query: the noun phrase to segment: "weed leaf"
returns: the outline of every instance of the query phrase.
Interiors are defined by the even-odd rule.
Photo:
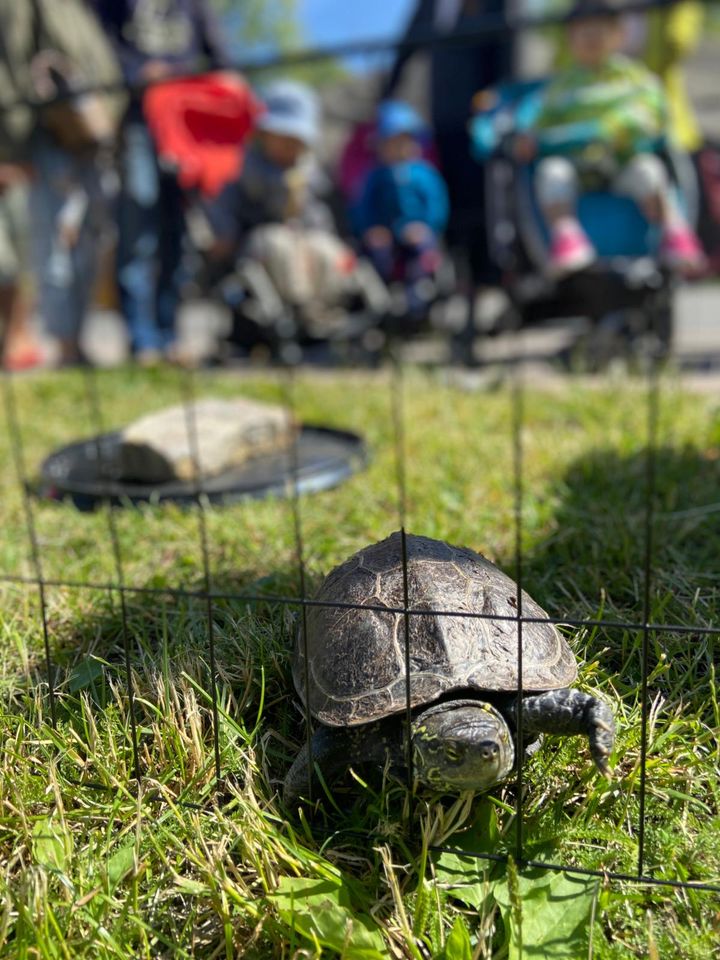
[[[126,844],[121,847],[108,859],[106,869],[106,874],[109,893],[112,894],[124,877],[134,869],[135,863],[135,841]]]
[[[72,852],[72,836],[62,825],[51,817],[47,817],[38,821],[35,825],[32,832],[32,850],[34,859],[37,864],[64,873]]]
[[[469,934],[463,918],[458,916],[455,921],[446,941],[444,951],[442,955],[442,960],[472,960],[472,948]]]
[[[536,869],[517,873],[517,891],[522,913],[522,951],[519,941],[518,925],[513,916],[511,892],[507,876],[493,884],[493,894],[502,912],[503,923],[510,935],[509,946],[509,960],[524,960],[535,957],[551,960],[576,960],[587,952],[590,919],[598,888],[598,879]]]
[[[278,890],[271,898],[283,920],[298,934],[323,947],[335,951],[348,960],[378,960],[387,956],[384,939],[377,925],[369,916],[356,912],[352,909],[347,888],[341,881],[295,877],[282,877]]]
[[[80,661],[77,665],[73,667],[68,679],[67,688],[70,693],[77,693],[82,690],[88,689],[101,679],[105,668],[101,662],[95,657],[87,657]]]

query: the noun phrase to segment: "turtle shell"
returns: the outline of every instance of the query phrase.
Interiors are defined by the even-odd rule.
[[[300,630],[293,665],[293,676],[297,691],[314,716],[325,724],[336,726],[357,725],[373,721],[406,709],[404,586],[401,534],[395,534],[356,553],[328,575],[314,598],[324,604],[345,604],[339,607],[319,605],[306,607],[306,639]],[[516,583],[479,553],[429,538],[406,535],[409,610],[444,611],[409,615],[410,702],[413,707],[428,704],[447,692],[459,691],[514,691],[518,688]],[[523,672],[522,685],[524,693],[567,687],[577,677],[577,664],[567,643],[551,623],[522,623]],[[543,609],[523,591],[522,617],[547,617]]]

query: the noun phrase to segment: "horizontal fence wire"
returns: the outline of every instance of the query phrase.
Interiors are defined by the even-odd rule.
[[[213,589],[204,480],[195,408],[196,395],[193,372],[183,370],[179,375],[192,463],[203,589],[135,586],[127,582],[111,496],[120,490],[109,483],[106,507],[114,566],[114,583],[44,578],[31,489],[24,459],[22,434],[11,375],[2,375],[3,398],[15,469],[22,494],[33,577],[0,573],[0,582],[37,588],[44,643],[51,722],[56,725],[57,699],[45,594],[48,588],[105,591],[120,598],[122,642],[135,780],[141,777],[131,657],[132,647],[126,604],[127,595],[154,596],[204,602],[209,666],[213,748],[216,790],[222,787],[217,653],[215,646],[214,604],[220,600],[252,604],[272,604],[299,608],[301,616],[299,635],[306,667],[305,688],[309,690],[307,610],[318,607],[373,611],[401,616],[404,624],[405,696],[405,749],[412,823],[414,782],[411,729],[412,715],[410,677],[413,618],[419,616],[504,621],[517,625],[518,692],[522,691],[524,626],[532,624],[629,631],[641,633],[641,734],[637,873],[590,869],[525,858],[523,839],[524,791],[523,776],[522,715],[519,695],[516,720],[517,776],[515,860],[521,866],[661,887],[720,893],[719,884],[646,876],[645,851],[650,658],[651,641],[659,634],[720,636],[720,626],[652,623],[653,530],[660,517],[655,506],[659,386],[657,363],[651,362],[648,375],[644,537],[643,541],[644,573],[641,621],[603,618],[529,617],[523,614],[523,512],[524,478],[522,435],[524,419],[523,386],[519,372],[513,380],[511,430],[513,470],[516,612],[512,617],[449,609],[414,609],[411,605],[407,540],[407,495],[405,427],[402,365],[392,361],[391,400],[398,511],[402,553],[403,603],[399,606],[330,602],[308,597],[297,441],[293,442],[288,465],[288,487],[298,578],[298,596]],[[557,25],[567,18],[560,12],[536,17],[487,17],[470,30],[418,32],[404,39],[363,39],[319,48],[285,52],[238,62],[235,67],[248,75],[361,54],[405,53],[436,48],[469,45]],[[100,436],[104,430],[96,374],[87,374],[86,394],[91,420]],[[430,849],[492,862],[505,863],[508,856],[442,845]],[[287,362],[281,370],[287,407],[295,423],[296,413],[293,365]],[[641,12],[672,7],[685,0],[654,0],[623,5],[623,12]],[[307,702],[304,711],[310,780],[307,791],[312,795],[312,717]],[[66,98],[59,96],[51,101],[16,101],[2,109],[38,108]],[[110,92],[128,88],[125,83],[76,89],[66,96],[95,91]],[[215,803],[201,804],[180,798],[179,805],[211,814]],[[77,780],[78,788],[112,791],[116,789],[97,782]],[[142,802],[163,801],[150,792]],[[295,358],[301,351],[295,342],[290,353]],[[704,0],[708,8],[716,5],[717,0]]]
[[[720,626],[695,625],[651,622],[647,625],[641,621],[541,616],[528,616],[523,614],[520,619],[523,624],[545,624],[578,628],[620,630],[631,632],[641,632],[647,626],[651,631],[704,636],[720,636]],[[324,607],[404,615],[406,607],[353,602],[329,601],[316,598],[262,593],[247,593],[230,591],[210,590],[210,596],[215,600],[277,604],[289,606]],[[407,612],[412,617],[428,616],[471,619],[515,623],[519,620],[517,615],[505,615],[431,607],[419,609],[410,606]],[[128,593],[134,593],[138,595],[161,596],[192,600],[206,597],[205,591],[165,586],[151,587],[126,584],[123,589]],[[105,581],[82,581],[47,578],[42,582],[48,587],[106,592],[117,588],[116,584]],[[11,584],[32,586],[38,583],[34,577],[0,573],[0,582]]]
[[[228,68],[249,75],[285,68],[298,67],[324,61],[384,54],[411,54],[418,51],[477,45],[481,42],[559,26],[566,22],[572,5],[569,1],[566,10],[550,11],[539,14],[485,15],[470,27],[458,27],[442,31],[435,28],[415,29],[409,37],[364,37],[333,44],[324,44],[315,48],[284,49],[257,57],[249,57],[232,61]],[[35,110],[89,93],[118,93],[128,91],[139,93],[164,81],[158,80],[132,84],[125,81],[78,86],[49,98],[40,99],[24,98],[5,101],[0,107],[0,111],[8,111],[24,108]],[[625,14],[640,14],[657,10],[668,10],[687,2],[687,0],[630,0],[619,5],[619,12]],[[704,7],[712,8],[720,5],[720,0],[699,0]],[[183,71],[182,77],[202,75],[206,69]],[[598,1],[597,10],[603,10],[603,4]]]

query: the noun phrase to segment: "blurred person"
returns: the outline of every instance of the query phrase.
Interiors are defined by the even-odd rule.
[[[42,363],[44,358],[30,325],[31,299],[25,284],[25,251],[28,227],[27,188],[27,169],[19,163],[0,162],[0,355],[4,369],[22,370],[34,367]]]
[[[177,341],[176,319],[181,294],[183,246],[186,234],[182,192],[172,171],[161,169],[155,147],[142,110],[142,85],[208,68],[226,67],[227,57],[219,28],[208,0],[92,0],[119,57],[125,79],[133,91],[123,126],[121,158],[121,191],[118,203],[118,229],[117,276],[122,309],[129,329],[132,352],[141,364],[152,365],[164,357],[177,362],[186,362]]]
[[[595,252],[576,215],[578,193],[601,180],[615,192],[632,197],[649,220],[662,230],[660,257],[667,266],[688,274],[699,272],[705,264],[700,244],[674,197],[666,167],[653,150],[668,133],[667,108],[659,80],[644,67],[618,52],[624,40],[619,8],[607,0],[580,0],[569,16],[566,31],[569,65],[559,71],[543,91],[539,112],[530,129],[519,137],[515,148],[519,159],[528,162],[541,154],[536,173],[536,191],[540,207],[550,231],[550,271],[559,276],[585,268],[595,259]]]
[[[378,108],[374,137],[378,164],[367,175],[354,211],[354,223],[368,258],[386,284],[399,277],[404,283],[408,311],[419,315],[427,309],[433,287],[433,278],[440,264],[439,240],[448,220],[448,198],[445,183],[437,169],[424,159],[421,138],[425,132],[425,124],[414,109],[403,101],[385,101]]]
[[[702,143],[702,137],[694,111],[687,92],[683,70],[683,63],[697,45],[701,37],[704,15],[703,4],[694,0],[683,0],[674,4],[644,11],[624,11],[625,2],[619,0],[615,5],[621,16],[622,38],[619,51],[645,64],[661,81],[667,102],[669,130],[674,142],[688,153],[696,151]],[[561,68],[568,66],[569,58],[565,34],[561,33],[557,46],[556,67]]]
[[[486,226],[483,171],[472,157],[468,129],[473,97],[479,91],[510,79],[513,73],[515,41],[510,32],[492,35],[466,44],[435,45],[427,48],[430,65],[429,108],[440,168],[447,185],[450,201],[448,240],[451,245],[466,251],[474,283],[492,285],[499,281],[499,275],[490,258]],[[410,42],[437,34],[441,37],[452,32],[480,30],[485,23],[503,24],[512,6],[509,0],[419,0],[402,40]],[[383,99],[395,95],[413,50],[406,48],[399,52],[383,90]]]
[[[59,346],[59,362],[66,365],[83,361],[80,334],[94,284],[98,235],[102,219],[103,205],[98,150],[111,138],[119,109],[117,97],[91,93],[90,86],[116,83],[120,76],[114,56],[91,9],[84,0],[63,0],[62,4],[45,0],[1,0],[0,5],[0,55],[3,76],[2,97],[6,107],[0,127],[0,137],[17,162],[24,164],[31,172],[29,203],[31,228],[30,244],[42,321]],[[32,110],[21,104],[28,101],[48,101],[46,105]]]
[[[242,256],[261,262],[280,297],[292,307],[310,310],[317,304],[327,306],[339,303],[355,264],[354,254],[337,237],[331,212],[323,197],[330,187],[312,151],[320,136],[320,107],[316,95],[304,85],[286,80],[280,80],[267,87],[262,98],[265,109],[256,122],[256,131],[248,147],[240,177],[226,187],[208,208],[208,215],[216,240],[213,253],[216,259],[230,260]]]

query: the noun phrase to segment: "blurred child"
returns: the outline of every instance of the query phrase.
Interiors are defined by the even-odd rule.
[[[632,197],[650,221],[659,225],[662,232],[660,259],[669,267],[691,275],[704,267],[704,258],[698,239],[685,218],[673,194],[665,164],[653,151],[667,134],[667,109],[659,82],[646,68],[618,53],[624,39],[618,8],[606,0],[580,0],[568,19],[566,34],[571,63],[559,72],[544,91],[540,111],[531,130],[517,140],[517,158],[527,161],[539,153],[545,157],[538,164],[536,175],[537,197],[551,234],[550,269],[558,276],[588,267],[596,254],[576,215],[578,192],[598,183],[598,177],[616,193]]]
[[[421,312],[427,308],[429,283],[440,263],[438,240],[447,223],[449,211],[447,189],[441,176],[433,166],[423,159],[421,138],[425,131],[423,121],[409,105],[400,101],[385,101],[378,109],[375,138],[378,163],[368,175],[355,210],[355,224],[367,255],[385,282],[398,278],[405,283],[408,310],[412,313]]]
[[[291,306],[306,308],[316,302],[328,306],[339,302],[355,265],[354,255],[335,235],[332,214],[321,196],[327,189],[327,183],[312,152],[320,133],[320,109],[315,95],[303,85],[289,81],[278,81],[266,89],[263,99],[265,110],[256,123],[256,133],[247,151],[239,179],[225,188],[209,208],[208,215],[216,239],[214,252],[216,259],[226,259],[240,255],[261,261],[280,297]]]

